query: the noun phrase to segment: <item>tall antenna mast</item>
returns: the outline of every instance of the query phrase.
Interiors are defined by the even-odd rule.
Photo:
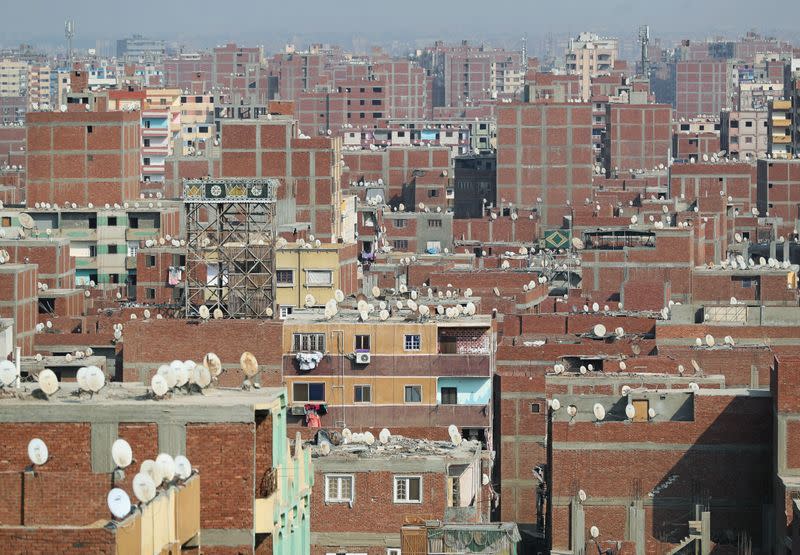
[[[648,47],[650,39],[650,31],[648,25],[644,25],[639,27],[639,38],[641,46],[641,65],[640,72],[643,77],[649,77],[649,58]]]
[[[527,42],[527,37],[523,35],[522,40],[522,47],[521,51],[522,63],[523,77],[527,74],[528,66]]]
[[[65,31],[65,37],[67,41],[67,62],[69,66],[71,66],[73,50],[72,45],[72,41],[74,36],[75,30],[74,20],[69,19],[65,21],[64,33]]]

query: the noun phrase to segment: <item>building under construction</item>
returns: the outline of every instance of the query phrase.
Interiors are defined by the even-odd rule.
[[[187,235],[186,280],[186,313],[188,318],[197,317],[201,306],[207,306],[212,313],[221,313],[223,318],[269,318],[273,316],[275,296],[275,245],[276,229],[275,214],[278,179],[200,179],[184,181]]]

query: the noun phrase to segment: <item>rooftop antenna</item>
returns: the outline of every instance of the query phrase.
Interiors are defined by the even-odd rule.
[[[639,39],[641,47],[641,74],[644,78],[649,76],[649,65],[650,67],[648,47],[650,40],[650,32],[649,25],[642,25],[639,29]]]
[[[528,66],[527,43],[527,36],[522,36],[522,46],[521,50],[523,77],[527,74]]]
[[[71,65],[73,54],[73,50],[72,43],[75,32],[75,25],[74,20],[70,19],[65,21],[64,31],[67,44],[67,62],[70,67]]]

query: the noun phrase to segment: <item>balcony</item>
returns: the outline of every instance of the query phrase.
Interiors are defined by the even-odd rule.
[[[772,139],[773,144],[790,144],[791,142],[791,136],[787,135],[774,135],[773,134]]]
[[[773,117],[772,122],[773,127],[787,127],[791,125],[791,120],[781,117]]]
[[[791,110],[791,100],[774,100],[772,106],[773,110]]]

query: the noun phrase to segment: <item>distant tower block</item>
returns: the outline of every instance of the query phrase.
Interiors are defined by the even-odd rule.
[[[219,308],[224,318],[270,318],[274,315],[275,281],[276,196],[280,182],[275,179],[237,179],[184,180],[184,198],[186,210],[187,244],[186,269],[186,313],[188,318],[199,318],[199,308],[205,304],[212,312]]]

